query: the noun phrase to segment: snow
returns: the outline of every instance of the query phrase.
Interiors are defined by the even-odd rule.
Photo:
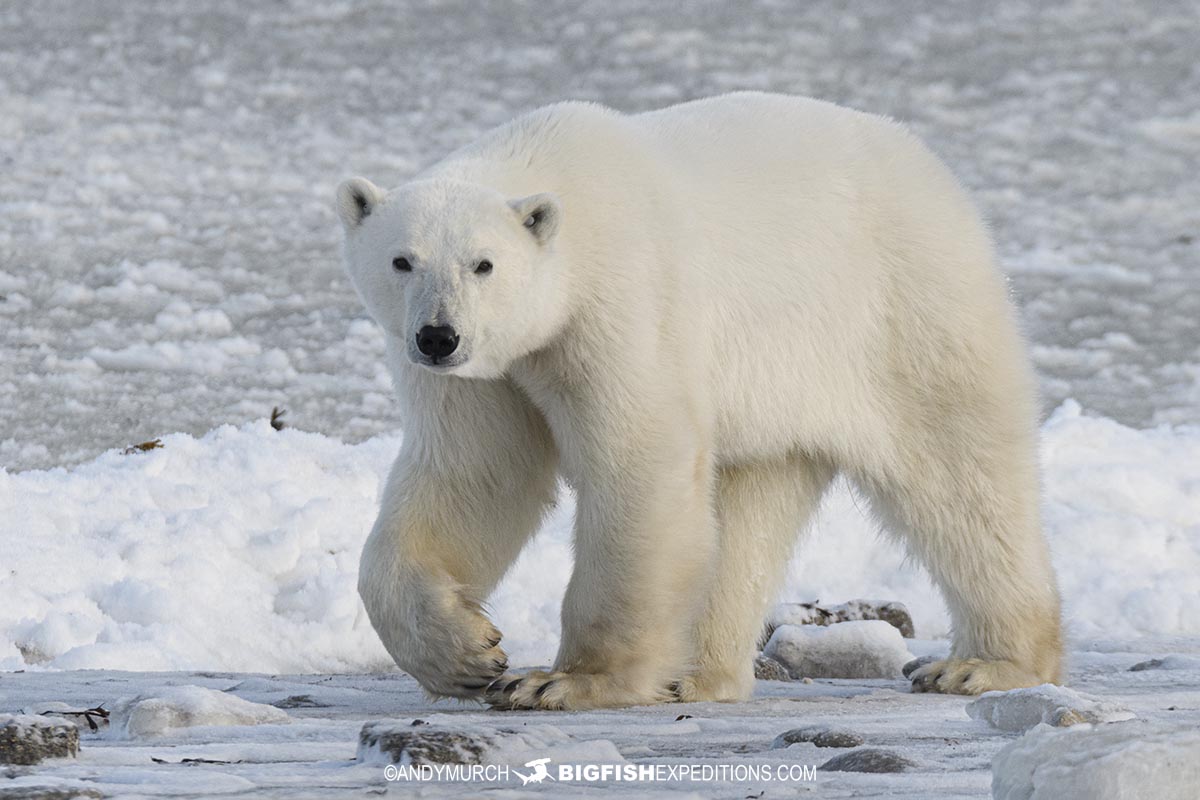
[[[904,665],[913,658],[896,628],[880,619],[843,622],[825,626],[787,624],[776,628],[762,653],[782,663],[794,678],[893,678],[900,674]]]
[[[1040,724],[1062,727],[1086,723],[1106,723],[1133,719],[1135,714],[1121,706],[1062,687],[1051,684],[1044,684],[1039,686],[1012,690],[987,692],[966,706],[967,714],[974,719],[981,720],[1000,730],[1012,732],[1023,732]]]
[[[358,554],[376,513],[382,481],[401,442],[398,435],[380,436],[356,445],[292,429],[277,431],[262,420],[239,427],[223,426],[198,439],[181,433],[163,436],[161,448],[129,455],[114,450],[75,468],[0,474],[0,587],[0,668],[215,669],[272,672],[372,671],[392,666],[357,601]],[[1063,592],[1068,634],[1078,642],[1200,636],[1200,524],[1200,428],[1185,427],[1138,430],[1081,414],[1070,402],[1053,414],[1042,430],[1046,528]],[[842,486],[827,500],[790,571],[782,600],[846,600],[867,595],[901,601],[913,614],[917,635],[926,638],[945,637],[950,625],[944,605],[922,570],[863,516],[854,497]],[[559,630],[559,605],[571,565],[572,495],[563,489],[558,505],[490,602],[514,666],[552,662]]]
[[[1200,731],[1196,727],[1177,724],[1128,722],[1115,725],[1080,725],[1066,729],[1039,726],[1001,750],[996,756],[992,788],[994,800],[1133,800],[1152,797],[1158,800],[1192,800],[1200,783]]]

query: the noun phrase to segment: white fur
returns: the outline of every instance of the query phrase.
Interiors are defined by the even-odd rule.
[[[629,117],[591,104],[567,103],[538,110],[494,131],[389,193],[359,178],[339,189],[348,269],[369,311],[388,334],[390,361],[406,416],[404,444],[363,556],[360,589],[373,624],[396,661],[434,694],[473,697],[505,669],[481,605],[539,523],[559,473],[577,490],[576,565],[563,605],[563,639],[554,671],[494,685],[486,695],[494,702],[528,707],[579,708],[650,702],[667,698],[736,700],[751,692],[754,645],[796,539],[835,472],[855,480],[889,531],[904,537],[947,596],[956,629],[952,657],[915,674],[917,688],[972,693],[1060,679],[1059,600],[1039,522],[1033,379],[981,219],[946,168],[899,124],[807,98],[737,93]],[[454,325],[462,344],[446,364],[422,364],[414,333],[425,324]],[[415,268],[400,274],[390,264],[403,253]],[[483,257],[495,264],[487,276],[473,271]],[[546,214],[532,221],[529,204],[543,203]]]

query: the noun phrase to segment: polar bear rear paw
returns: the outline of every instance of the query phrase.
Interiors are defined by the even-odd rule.
[[[1039,685],[1044,682],[1030,671],[1011,661],[992,661],[980,659],[955,659],[951,658],[927,664],[911,673],[912,693],[932,693],[978,695],[988,691],[1013,689]]]
[[[627,682],[615,675],[562,672],[533,671],[522,675],[507,675],[494,682],[487,692],[485,700],[494,708],[501,710],[579,710],[663,703],[675,699],[668,687],[647,691],[631,688]]]

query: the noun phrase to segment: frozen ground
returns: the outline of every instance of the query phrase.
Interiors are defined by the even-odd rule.
[[[287,706],[288,722],[230,727],[201,726],[130,738],[121,731],[82,734],[79,759],[20,769],[0,787],[26,786],[92,788],[114,797],[170,794],[310,797],[361,796],[365,789],[387,789],[399,796],[416,795],[418,787],[399,781],[388,786],[381,763],[356,763],[358,736],[364,722],[391,719],[410,729],[415,718],[449,729],[503,728],[539,737],[549,745],[514,755],[511,764],[527,774],[522,764],[536,757],[550,757],[552,773],[560,763],[614,762],[613,748],[629,763],[768,764],[819,765],[845,751],[803,743],[772,750],[773,738],[791,729],[819,724],[860,735],[865,745],[894,751],[916,765],[899,775],[818,771],[816,783],[781,784],[746,781],[657,784],[608,784],[605,792],[635,799],[665,794],[710,798],[847,797],[881,796],[920,799],[989,796],[993,756],[1018,736],[967,716],[967,698],[909,694],[904,680],[816,681],[812,684],[759,682],[755,698],[748,703],[670,705],[578,714],[496,712],[450,703],[428,704],[410,677],[398,675],[262,675],[206,672],[138,673],[100,671],[4,675],[0,682],[0,707],[39,709],[49,701],[83,709],[137,695],[180,695],[169,686],[192,685],[223,691],[252,702]],[[1136,726],[1144,722],[1200,727],[1200,669],[1128,671],[1160,650],[1075,653],[1071,685],[1132,710],[1139,720],[1114,724]],[[596,785],[555,783],[522,789],[517,777],[493,784],[447,782],[424,787],[426,797],[596,797]],[[937,649],[945,644],[915,641],[913,650]],[[185,759],[207,759],[226,763],[180,763]],[[1188,797],[1158,792],[1155,797]]]
[[[684,14],[674,4],[621,0],[598,3],[332,3],[303,0],[251,6],[231,0],[48,2],[0,4],[0,463],[11,471],[81,462],[108,448],[176,431],[200,434],[224,422],[241,423],[284,405],[296,426],[355,442],[397,427],[380,361],[381,343],[341,274],[331,199],[337,180],[357,172],[389,185],[519,111],[562,98],[594,99],[631,111],[742,87],[806,93],[905,119],[949,161],[988,214],[1029,329],[1048,410],[1072,396],[1088,411],[1135,425],[1200,421],[1200,185],[1194,168],[1200,156],[1200,71],[1194,66],[1200,11],[1194,2],[985,2],[863,5],[862,14],[848,14],[841,3],[693,3]]]

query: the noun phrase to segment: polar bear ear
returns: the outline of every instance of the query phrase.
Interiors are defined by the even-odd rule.
[[[562,208],[557,198],[551,193],[541,193],[510,201],[510,205],[515,211],[523,226],[533,235],[540,245],[546,245],[554,238],[560,226],[562,215]]]
[[[355,177],[341,183],[337,190],[337,208],[344,227],[349,231],[357,227],[369,216],[376,205],[384,199],[385,192],[365,178]]]

